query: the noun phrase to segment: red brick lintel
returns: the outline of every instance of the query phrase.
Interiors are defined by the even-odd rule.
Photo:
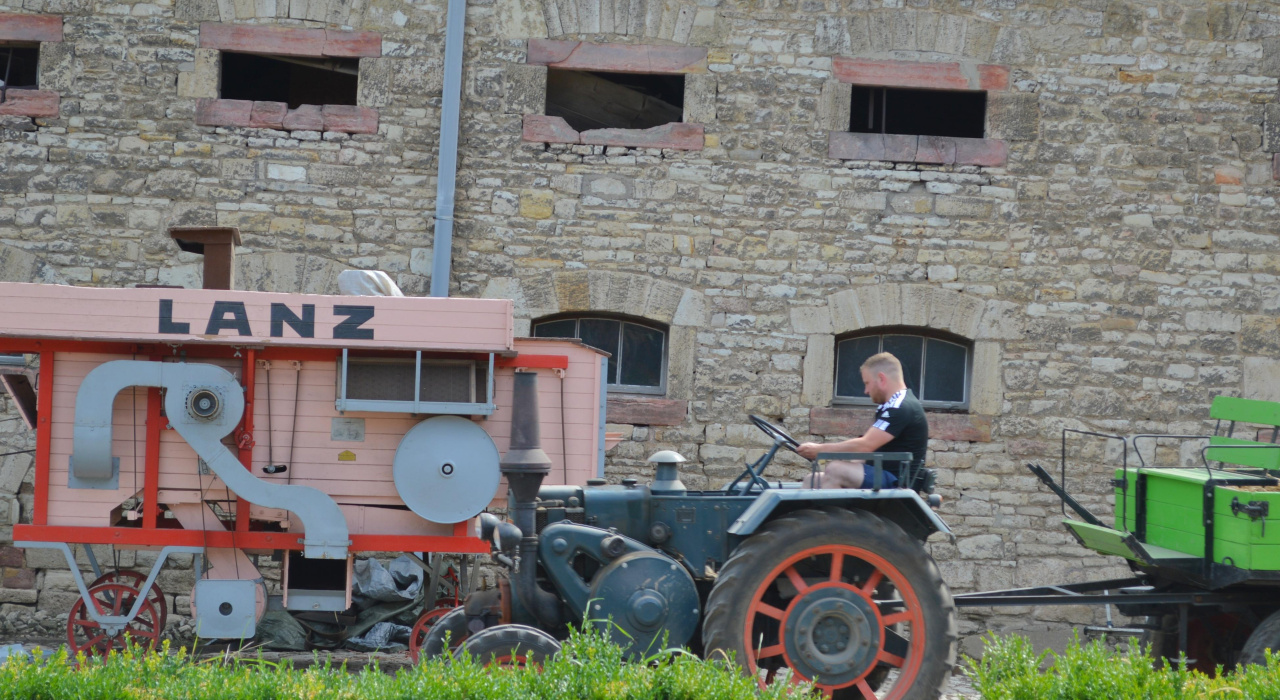
[[[61,42],[63,38],[63,19],[61,15],[40,15],[0,13],[0,41],[43,42]]]
[[[523,141],[543,143],[559,143],[700,151],[705,145],[703,125],[677,122],[646,129],[596,129],[579,132],[570,127],[562,117],[539,115],[523,115]]]
[[[887,134],[873,134],[831,131],[829,137],[829,157],[835,159],[904,162],[927,164],[939,164],[974,165],[988,167],[1001,167],[1007,163],[1007,146],[1003,140]]]
[[[42,90],[12,89],[5,92],[5,100],[0,103],[0,115],[7,116],[36,117],[46,117],[55,118],[59,116],[60,98],[57,92]]]
[[[991,442],[991,432],[992,422],[990,417],[970,414],[934,412],[926,411],[931,439],[974,442]],[[872,421],[873,413],[872,408],[833,407],[829,408],[812,408],[810,414],[810,434],[824,436],[857,436],[863,434]]]
[[[550,67],[577,70],[598,70],[627,73],[668,74],[679,73],[707,73],[707,49],[699,47],[634,45],[534,39],[529,39],[527,63],[531,65],[545,65]]]
[[[980,90],[987,91],[1008,90],[1010,72],[1007,66],[985,64],[979,65],[955,63],[941,63],[859,59],[836,57],[833,61],[833,72],[839,81],[857,85],[954,90]]]
[[[379,32],[361,32],[248,25],[239,25],[208,22],[201,24],[199,42],[201,48],[262,54],[311,57],[335,57],[344,58],[377,57],[382,55],[382,38]]]
[[[654,397],[618,396],[609,396],[607,400],[606,415],[606,422],[617,424],[674,426],[683,424],[688,414],[688,402]]]
[[[379,121],[378,111],[367,107],[344,105],[303,105],[290,111],[285,103],[204,98],[197,101],[196,124],[204,126],[215,126],[269,128],[281,130],[300,130],[354,133],[377,133]]]

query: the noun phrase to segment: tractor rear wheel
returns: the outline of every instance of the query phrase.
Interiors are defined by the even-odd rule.
[[[483,630],[468,638],[454,653],[455,658],[468,653],[481,664],[503,666],[539,666],[559,652],[561,644],[553,637],[540,629],[518,624],[502,624]]]
[[[791,682],[810,680],[828,697],[852,700],[932,700],[940,696],[956,658],[957,626],[955,606],[937,567],[920,542],[893,523],[867,512],[836,509],[799,511],[770,522],[738,548],[722,568],[707,601],[703,635],[707,658],[731,654],[748,673],[765,683],[784,676]]]

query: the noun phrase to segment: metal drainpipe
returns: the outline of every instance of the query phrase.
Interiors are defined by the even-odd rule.
[[[430,297],[448,297],[451,274],[451,256],[454,216],[463,49],[464,39],[466,0],[448,0],[441,122],[439,139],[438,176]]]

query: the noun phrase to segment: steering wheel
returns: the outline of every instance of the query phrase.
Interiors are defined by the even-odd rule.
[[[785,430],[775,425],[756,415],[748,415],[750,421],[770,438],[793,452],[795,452],[800,443]]]

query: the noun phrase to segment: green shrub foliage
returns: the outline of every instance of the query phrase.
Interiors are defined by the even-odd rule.
[[[768,700],[807,695],[807,686],[780,682],[763,689],[728,662],[707,662],[678,651],[656,655],[647,663],[624,662],[621,650],[600,633],[574,633],[558,655],[542,668],[485,668],[479,660],[429,661],[391,675],[370,666],[358,673],[348,673],[342,665],[322,664],[303,669],[244,655],[195,660],[184,650],[150,653],[134,648],[103,659],[69,658],[64,651],[37,662],[16,657],[0,665],[0,700],[75,699],[186,700],[224,699],[263,700],[730,700],[753,698]]]
[[[1048,651],[1036,654],[1028,640],[1019,636],[999,637],[990,634],[985,640],[983,657],[979,660],[966,658],[967,671],[982,700],[1280,700],[1280,659],[1269,655],[1266,666],[1249,666],[1210,677],[1194,671],[1184,670],[1175,662],[1156,668],[1148,649],[1133,646],[1118,652],[1099,640],[1083,644],[1076,637],[1061,654]]]

